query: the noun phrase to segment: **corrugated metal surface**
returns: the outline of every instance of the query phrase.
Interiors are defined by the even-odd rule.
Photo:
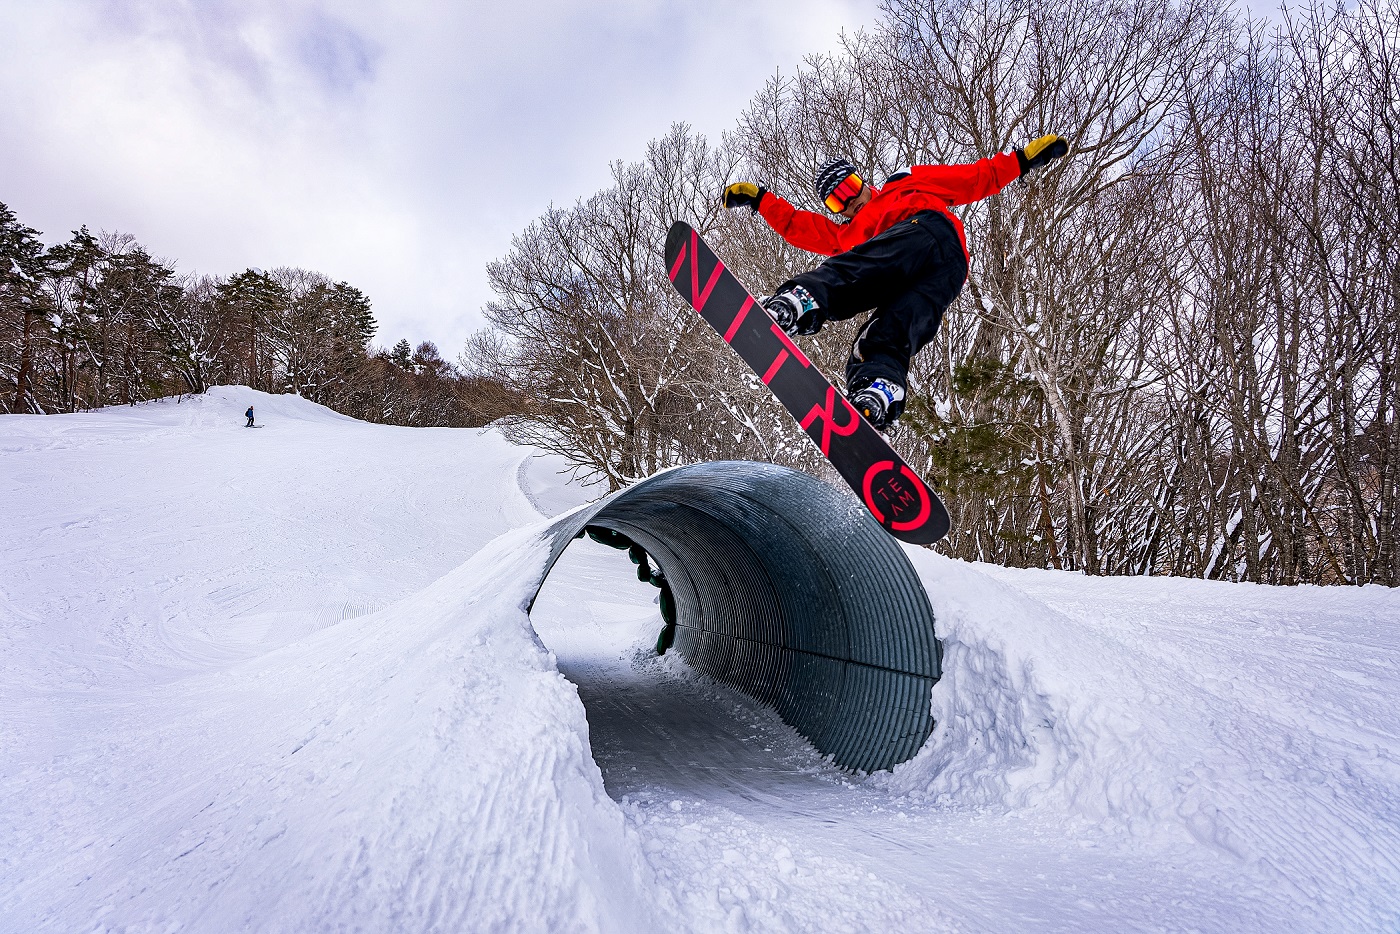
[[[677,615],[674,646],[697,669],[775,707],[783,719],[842,767],[867,771],[890,768],[914,755],[932,730],[929,690],[939,677],[941,656],[931,608],[920,581],[901,549],[857,503],[805,474],[771,465],[748,462],[719,462],[676,469],[636,484],[556,523],[547,533],[553,537],[550,566],[584,527],[612,529],[645,548],[675,596]]]

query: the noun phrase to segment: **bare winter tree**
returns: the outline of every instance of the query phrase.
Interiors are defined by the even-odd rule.
[[[702,227],[714,225],[719,208],[717,194],[731,167],[727,155],[680,125],[651,145],[641,163],[613,165],[613,186],[567,209],[552,209],[514,239],[511,253],[488,267],[491,284],[500,298],[486,309],[497,335],[480,337],[469,346],[465,362],[471,372],[495,374],[523,399],[522,413],[506,422],[510,436],[572,457],[585,473],[604,477],[613,488],[670,465],[736,450],[747,456],[773,455],[772,427],[778,420],[769,403],[754,404],[731,362],[708,327],[676,296],[661,266],[660,245],[673,218],[688,217]],[[708,403],[719,413],[698,417]]]
[[[819,159],[845,152],[878,177],[910,162],[963,162],[1006,150],[1043,132],[1059,132],[1073,141],[1071,155],[1046,175],[963,211],[973,260],[965,297],[949,318],[941,343],[920,361],[907,421],[915,430],[900,440],[907,455],[944,479],[958,518],[948,548],[967,556],[1080,568],[1095,571],[1124,569],[1128,549],[1119,543],[1108,559],[1101,538],[1140,535],[1143,526],[1121,508],[1124,483],[1141,468],[1141,446],[1155,439],[1138,396],[1155,378],[1142,351],[1167,280],[1135,259],[1164,244],[1163,227],[1171,225],[1158,204],[1174,141],[1165,130],[1195,80],[1208,71],[1231,34],[1229,17],[1214,2],[1145,0],[1084,6],[1064,0],[1036,4],[975,0],[934,3],[891,2],[875,32],[848,40],[843,57],[813,59],[793,79],[772,82],[755,100],[735,140],[755,172],[803,192]]]
[[[157,308],[153,328],[158,336],[167,366],[180,381],[180,390],[192,393],[202,393],[214,384],[222,361],[228,358],[227,343],[231,335],[220,314],[217,299],[218,281],[212,277],[191,275],[182,277],[180,302],[174,305],[163,305]]]
[[[973,259],[965,295],[950,312],[941,342],[917,362],[899,447],[939,483],[955,508],[955,530],[943,547],[964,557],[1110,573],[1173,573],[1279,582],[1395,580],[1397,555],[1396,320],[1396,8],[1379,0],[1305,10],[1271,33],[1216,0],[1117,0],[1087,7],[1064,0],[1033,4],[984,0],[890,0],[878,27],[762,88],[724,145],[742,173],[813,209],[808,179],[823,159],[847,154],[877,179],[909,162],[969,162],[1053,130],[1073,140],[1070,156],[1046,173],[962,211]],[[669,385],[675,398],[694,375],[706,373],[710,410],[667,449],[687,457],[757,456],[820,471],[810,450],[728,355],[711,353],[702,329],[667,380],[636,350],[656,338],[613,339],[637,324],[614,296],[642,229],[611,201],[659,172],[641,165],[618,170],[616,189],[540,220],[498,272],[511,271],[496,332],[478,337],[478,355],[535,387],[526,424],[565,426],[567,411],[583,417],[553,436],[560,449],[579,450],[616,484],[664,462],[625,454],[633,412],[657,413],[653,398],[612,388]],[[672,180],[655,195],[664,215],[646,231],[654,249],[670,216],[698,220],[732,268],[758,290],[770,289],[819,260],[785,245],[758,220],[738,213],[715,218],[690,187]],[[808,350],[828,372],[838,371],[858,322],[828,329]],[[518,352],[532,345],[561,366],[546,372]],[[565,247],[586,242],[586,262]]]

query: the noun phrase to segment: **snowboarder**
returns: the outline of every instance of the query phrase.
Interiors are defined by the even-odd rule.
[[[846,368],[847,398],[878,430],[887,430],[903,412],[910,359],[936,336],[945,309],[959,295],[967,275],[968,255],[962,224],[948,207],[975,202],[1001,191],[1005,186],[1067,153],[1068,142],[1050,133],[1011,153],[1002,153],[965,165],[919,165],[894,173],[881,189],[867,183],[849,160],[837,157],[819,168],[813,187],[829,211],[846,219],[840,225],[824,215],[798,209],[757,183],[737,182],[726,186],[722,203],[728,208],[747,206],[793,246],[830,257],[815,269],[786,281],[763,305],[781,329],[790,334],[815,335],[827,320],[845,320],[871,308],[875,311],[856,337]]]
[[[247,420],[246,427],[255,427],[254,422],[254,408],[250,405],[245,414]]]

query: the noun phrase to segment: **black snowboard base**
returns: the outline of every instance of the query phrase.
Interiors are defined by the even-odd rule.
[[[669,230],[665,251],[666,269],[675,288],[758,375],[865,504],[871,514],[892,536],[913,544],[933,544],[949,531],[950,518],[941,500],[890,446],[883,436],[863,418],[776,324],[690,225],[677,221]]]

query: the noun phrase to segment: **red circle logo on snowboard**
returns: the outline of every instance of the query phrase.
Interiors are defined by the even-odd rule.
[[[862,486],[862,492],[865,504],[877,521],[895,531],[910,531],[918,528],[928,521],[931,510],[930,494],[919,477],[906,465],[900,464],[897,471],[892,459],[873,463],[866,471]]]

